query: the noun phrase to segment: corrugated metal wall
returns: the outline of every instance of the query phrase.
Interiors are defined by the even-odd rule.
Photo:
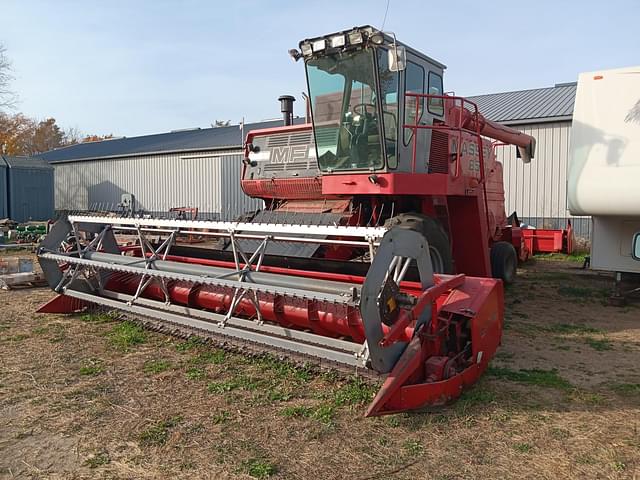
[[[23,167],[11,167],[9,171],[9,217],[16,222],[43,221],[53,218],[54,214],[54,197],[53,174],[52,170]]]
[[[54,214],[54,170],[50,165],[42,160],[35,158],[3,156],[2,161],[6,165],[5,174],[5,181],[0,183],[4,183],[5,193],[6,216],[17,222],[42,221],[51,219]]]
[[[6,164],[0,155],[0,219],[8,218],[7,201],[7,168]]]
[[[571,122],[552,122],[527,125],[512,126],[536,138],[537,142],[535,158],[529,164],[525,164],[516,156],[515,147],[498,147],[497,152],[498,160],[502,162],[504,167],[505,200],[507,216],[516,210],[521,220],[536,227],[562,228],[566,226],[567,220],[571,218],[576,235],[587,239],[590,238],[591,222],[589,217],[572,217],[567,208],[567,179],[571,126]]]
[[[56,210],[116,209],[123,193],[135,194],[137,209],[153,213],[167,212],[169,208],[186,206],[197,207],[204,214],[216,214],[223,218],[234,218],[241,214],[262,207],[262,202],[246,196],[241,189],[240,182],[242,154],[235,151],[223,152],[209,152],[151,155],[55,164],[55,188]]]

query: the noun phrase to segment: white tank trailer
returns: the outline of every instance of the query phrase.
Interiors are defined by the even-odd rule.
[[[568,207],[573,215],[591,215],[593,220],[591,253],[591,268],[598,270],[616,271],[618,284],[624,273],[640,274],[640,66],[584,73],[579,75],[572,127],[568,181]]]

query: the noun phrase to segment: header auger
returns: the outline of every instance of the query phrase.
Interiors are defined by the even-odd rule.
[[[264,199],[266,208],[234,222],[132,218],[74,214],[58,220],[37,252],[48,283],[60,295],[40,309],[44,312],[69,313],[93,304],[119,309],[168,329],[216,338],[221,344],[252,348],[384,379],[383,385],[366,412],[370,416],[444,404],[454,399],[483,373],[501,341],[503,317],[503,281],[512,281],[518,259],[526,256],[519,227],[506,220],[501,165],[495,160],[494,146],[486,137],[517,146],[524,161],[532,159],[535,139],[485,119],[470,101],[442,93],[442,65],[369,26],[304,41],[290,55],[306,62],[312,124],[290,125],[290,97],[283,104],[285,127],[248,132],[242,182],[246,194]],[[175,245],[178,235],[195,235],[212,240],[197,247]],[[135,238],[135,247],[124,245]]]

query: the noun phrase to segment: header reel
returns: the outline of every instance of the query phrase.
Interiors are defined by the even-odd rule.
[[[368,416],[446,403],[459,395],[464,386],[474,382],[487,365],[500,340],[502,321],[502,284],[497,280],[433,274],[428,245],[422,234],[406,226],[382,228],[317,225],[289,225],[79,216],[70,216],[59,220],[39,247],[38,257],[49,286],[59,295],[39,310],[50,313],[69,313],[94,303],[151,319],[170,328],[186,329],[197,335],[215,336],[225,342],[247,344],[345,370],[387,375],[384,385],[367,411]],[[262,264],[267,246],[271,242],[341,243],[370,249],[371,261],[366,277],[309,270],[292,270]],[[191,233],[211,238],[227,238],[232,248],[234,261],[177,256],[171,253],[177,235]],[[239,239],[259,240],[259,246],[252,254],[242,250]],[[411,267],[418,271],[418,283],[403,280]],[[124,246],[126,241],[135,240],[135,246]]]

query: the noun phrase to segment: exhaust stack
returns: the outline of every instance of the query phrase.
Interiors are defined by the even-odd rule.
[[[281,110],[283,117],[284,125],[288,126],[293,124],[293,102],[295,101],[295,97],[288,95],[283,95],[278,98],[281,104]]]

